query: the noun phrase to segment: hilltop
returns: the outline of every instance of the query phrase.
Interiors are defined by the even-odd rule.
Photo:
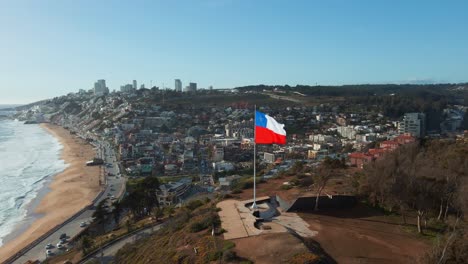
[[[222,239],[224,230],[220,228],[220,220],[214,202],[209,202],[191,211],[186,208],[181,209],[173,218],[169,220],[165,227],[151,236],[124,247],[117,253],[115,263],[207,263],[220,260],[224,263],[253,263],[252,259],[257,263],[303,263],[307,260],[311,263],[328,263],[324,257],[319,248],[315,248],[312,240],[307,240],[304,245],[303,240],[291,234],[285,233],[257,237],[231,241]],[[211,235],[214,226],[214,236]]]

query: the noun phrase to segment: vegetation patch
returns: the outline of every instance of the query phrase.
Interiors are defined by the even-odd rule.
[[[116,263],[197,263],[210,263],[208,262],[224,259],[224,254],[235,246],[231,241],[225,241],[218,235],[222,232],[216,232],[216,230],[220,230],[220,222],[214,202],[210,202],[202,205],[198,202],[192,202],[189,207],[192,208],[197,207],[193,210],[189,210],[187,206],[174,213],[174,216],[168,220],[166,226],[149,237],[126,246],[119,251],[116,256]],[[210,230],[213,226],[215,228],[215,234],[213,237]]]

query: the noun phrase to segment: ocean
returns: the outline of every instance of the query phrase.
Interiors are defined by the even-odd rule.
[[[0,213],[0,246],[10,239],[19,230],[25,230],[38,215],[34,213],[34,209],[38,204],[40,199],[48,190],[48,186],[53,176],[66,168],[66,164],[61,160],[60,155],[62,147],[58,140],[43,129],[38,125],[24,125],[23,122],[4,118],[0,118]]]

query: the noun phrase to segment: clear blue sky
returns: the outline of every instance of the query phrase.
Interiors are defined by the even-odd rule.
[[[105,78],[111,91],[135,79],[141,83],[173,87],[175,78],[181,78],[184,86],[193,81],[204,87],[226,88],[251,84],[327,84],[427,82],[463,82],[468,80],[468,1],[435,1],[333,0],[311,1],[238,0],[136,1],[55,0],[41,1],[6,0],[0,3],[0,103],[23,103],[65,94],[82,88],[90,89],[96,79]]]

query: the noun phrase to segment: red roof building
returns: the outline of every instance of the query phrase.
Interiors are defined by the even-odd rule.
[[[398,148],[399,147],[399,143],[396,141],[390,140],[392,141],[384,141],[380,143],[380,148],[385,149],[387,149],[392,151]]]
[[[416,138],[410,135],[402,134],[404,135],[400,135],[393,140],[397,141],[400,145],[411,143],[416,141]]]
[[[370,153],[368,154],[374,157],[372,158],[378,159],[384,156],[384,154],[389,150],[387,149],[383,149],[377,148],[379,149],[369,149],[368,153]]]
[[[363,165],[368,163],[372,161],[373,159],[373,157],[372,156],[365,153],[355,152],[348,155],[351,165],[353,165],[359,168],[363,168]]]

